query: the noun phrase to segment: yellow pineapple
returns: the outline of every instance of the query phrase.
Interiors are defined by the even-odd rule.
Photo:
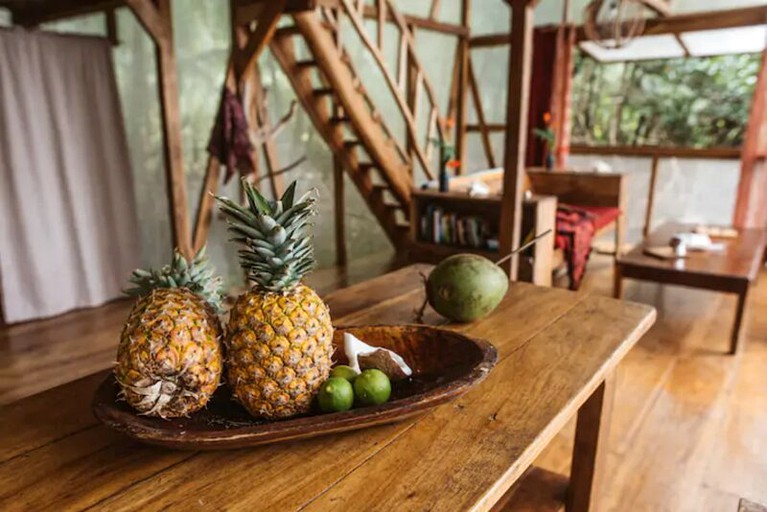
[[[114,374],[122,390],[121,395],[130,405],[142,414],[167,418],[186,416],[204,407],[220,383],[222,369],[221,326],[216,312],[221,306],[220,278],[214,278],[203,248],[190,265],[180,254],[176,253],[172,264],[158,271],[135,270],[130,281],[136,286],[125,293],[139,297],[122,331]]]
[[[279,201],[268,201],[249,183],[243,181],[248,202],[246,207],[224,198],[218,198],[222,209],[229,218],[229,230],[243,247],[239,252],[241,263],[253,287],[238,298],[231,312],[227,332],[227,380],[236,399],[254,416],[272,419],[285,418],[307,411],[319,387],[327,378],[331,368],[332,344],[332,326],[328,307],[312,289],[301,283],[301,278],[314,267],[313,250],[309,234],[304,233],[310,217],[316,213],[316,200],[311,192],[294,201],[296,183],[291,184]]]

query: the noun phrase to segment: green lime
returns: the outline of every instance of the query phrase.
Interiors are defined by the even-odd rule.
[[[348,380],[336,377],[331,377],[323,383],[320,387],[318,395],[318,401],[320,408],[323,412],[340,412],[350,410],[354,401],[354,392],[352,386]]]
[[[381,371],[377,369],[368,369],[363,371],[354,381],[354,388],[355,400],[358,404],[363,406],[372,405],[379,405],[385,403],[389,398],[391,394],[391,385],[388,377]]]
[[[358,372],[353,369],[349,366],[345,365],[339,365],[334,367],[333,367],[330,373],[330,378],[341,378],[345,379],[350,382],[354,381],[358,375]]]

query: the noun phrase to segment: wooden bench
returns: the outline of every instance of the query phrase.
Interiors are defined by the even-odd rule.
[[[615,235],[615,258],[619,255],[624,244],[626,231],[625,220],[625,214],[627,210],[626,175],[617,173],[589,173],[570,170],[550,171],[539,169],[527,169],[529,188],[534,194],[543,195],[551,195],[557,197],[559,203],[584,208],[595,215],[596,236],[612,229]],[[605,221],[600,219],[600,212],[604,212],[609,209],[617,209],[617,216],[610,215]]]

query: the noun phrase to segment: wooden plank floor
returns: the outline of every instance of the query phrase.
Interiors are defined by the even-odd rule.
[[[767,271],[761,277],[749,299],[743,349],[736,357],[725,354],[735,311],[735,296],[626,280],[626,299],[654,305],[659,311],[657,323],[625,359],[617,374],[617,388],[602,509],[610,511],[728,512],[737,510],[740,497],[767,504],[767,390]],[[568,473],[574,426],[572,422],[535,462],[542,468],[562,473]],[[604,257],[594,257],[582,291],[609,295],[611,286],[611,263]]]
[[[715,293],[626,281],[626,298],[654,305],[660,310],[657,323],[625,360],[619,371],[603,504],[608,511],[736,511],[740,496],[767,504],[767,368],[767,274],[763,276],[750,298],[742,353],[734,357],[725,355],[736,299]],[[130,304],[121,301],[95,310],[78,312],[53,319],[0,329],[0,403],[6,403],[108,366],[112,360],[119,331]],[[353,263],[346,269],[328,269],[314,273],[312,283],[322,294],[385,272],[393,266],[388,258],[373,258]],[[572,446],[573,424],[557,437],[535,464],[545,469],[567,473]],[[611,260],[603,256],[593,257],[583,291],[609,296],[611,285]]]

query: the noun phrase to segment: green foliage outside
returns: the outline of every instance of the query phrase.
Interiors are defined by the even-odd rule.
[[[578,144],[617,146],[653,145],[687,147],[739,147],[742,142],[759,65],[759,55],[745,54],[702,58],[675,59],[605,64],[581,55],[577,58],[574,81],[572,142]]]

